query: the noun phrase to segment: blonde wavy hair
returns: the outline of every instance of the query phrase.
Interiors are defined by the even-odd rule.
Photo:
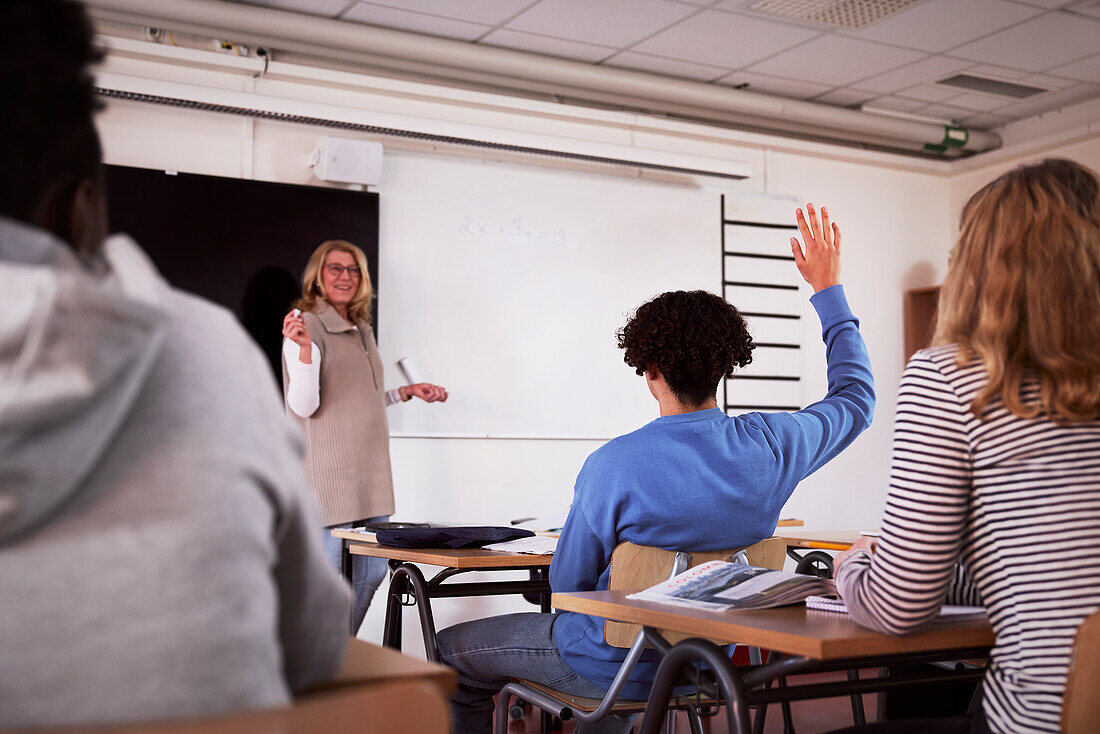
[[[1094,172],[1068,159],[1047,159],[1037,164],[1018,167],[986,185],[970,199],[963,210],[960,235],[940,296],[940,313],[934,343],[960,345],[959,366],[978,356],[986,371],[987,382],[970,405],[975,418],[998,396],[1010,412],[1025,419],[1045,415],[1058,422],[1078,422],[1096,419],[1100,405],[1100,186]],[[1037,378],[1041,393],[1038,403],[1025,405],[1020,393],[1025,381]]]
[[[320,301],[329,299],[322,283],[322,271],[327,255],[333,251],[342,251],[352,255],[361,271],[358,287],[354,296],[348,305],[348,318],[355,322],[371,323],[371,313],[370,308],[374,293],[367,266],[366,255],[356,246],[344,240],[329,240],[320,244],[312,254],[303,272],[302,279],[302,296],[293,304],[293,308],[297,308],[304,312],[317,312]]]

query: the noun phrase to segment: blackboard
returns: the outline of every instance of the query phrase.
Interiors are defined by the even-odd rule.
[[[379,195],[374,193],[162,171],[110,165],[106,170],[111,231],[128,233],[145,249],[163,275],[175,286],[207,298],[234,311],[267,354],[278,375],[281,320],[298,292],[302,270],[317,245],[328,239],[343,239],[358,245],[367,255],[372,283],[378,284],[378,233]],[[378,301],[372,312],[377,333]]]

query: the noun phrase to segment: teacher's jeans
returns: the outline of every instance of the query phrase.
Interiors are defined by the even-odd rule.
[[[442,661],[457,671],[458,687],[450,700],[454,734],[484,734],[491,732],[494,707],[492,697],[513,677],[543,684],[562,692],[583,697],[602,698],[606,690],[580,676],[563,661],[553,641],[552,628],[558,614],[519,613],[486,618],[456,625],[438,632],[437,643]],[[623,734],[631,730],[635,716],[608,716],[593,724],[577,723],[576,734]]]
[[[386,559],[352,555],[352,584],[354,599],[350,624],[351,635],[356,636],[363,621],[375,592],[387,575],[387,563]],[[388,521],[391,516],[377,516],[358,521],[329,526],[324,529],[323,545],[326,556],[338,571],[342,572],[342,539],[332,537],[330,530],[337,529],[345,529],[357,526]]]

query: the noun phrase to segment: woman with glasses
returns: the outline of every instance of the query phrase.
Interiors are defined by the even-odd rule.
[[[386,521],[394,510],[394,505],[385,408],[417,397],[427,402],[446,401],[446,389],[425,382],[385,391],[383,369],[371,325],[370,307],[373,291],[363,251],[342,239],[322,243],[310,257],[302,277],[303,294],[282,324],[284,388],[288,412],[301,426],[306,442],[305,466],[307,478],[316,492],[325,518],[324,544],[334,566],[340,569],[341,543],[329,535],[332,528]],[[353,583],[355,598],[351,622],[352,635],[358,631],[373,595],[386,573],[386,561],[358,556],[353,559]]]

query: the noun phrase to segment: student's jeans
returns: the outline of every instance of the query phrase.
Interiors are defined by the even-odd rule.
[[[386,559],[352,555],[352,585],[354,597],[350,626],[351,636],[357,635],[375,592],[387,575],[387,563]],[[345,529],[354,526],[388,521],[391,516],[377,516],[350,523],[339,524],[324,528],[323,542],[325,554],[337,570],[342,572],[342,540],[332,537],[330,530]]]
[[[450,697],[454,734],[482,734],[491,732],[494,707],[492,697],[513,677],[543,684],[562,692],[583,697],[602,698],[606,689],[581,677],[562,660],[553,641],[552,628],[558,614],[520,613],[481,619],[453,626],[439,632],[437,642],[442,661],[456,670],[458,677],[457,691]],[[593,724],[579,723],[574,731],[580,734],[620,734],[630,731],[635,716],[609,716]]]

